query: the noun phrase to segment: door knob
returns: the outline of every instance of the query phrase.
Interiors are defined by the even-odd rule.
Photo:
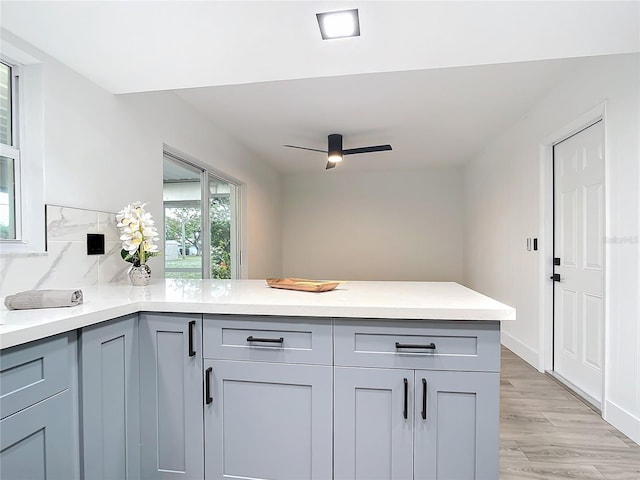
[[[560,274],[556,273],[551,276],[550,275],[550,279],[554,281],[555,282],[559,282],[561,281],[561,277]]]

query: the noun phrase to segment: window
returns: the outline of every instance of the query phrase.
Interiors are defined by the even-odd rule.
[[[3,60],[0,64],[0,240],[21,240],[20,203],[20,155],[17,131],[17,100],[18,70],[17,66],[9,64]]]
[[[0,255],[43,253],[45,248],[44,167],[44,103],[44,67],[42,61],[37,58],[27,45],[23,44],[17,39],[7,38],[3,35],[2,40],[2,54],[0,58]]]
[[[239,269],[240,259],[238,244],[237,225],[238,185],[216,175],[204,168],[183,160],[173,154],[164,152],[163,183],[165,241],[164,257],[165,261],[165,277],[170,278],[206,278],[223,279],[240,278]]]

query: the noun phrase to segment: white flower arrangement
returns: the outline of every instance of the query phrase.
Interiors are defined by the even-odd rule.
[[[159,235],[155,226],[151,214],[144,209],[146,204],[139,201],[124,207],[116,216],[117,222],[117,227],[120,228],[122,245],[121,255],[124,260],[138,266],[145,265],[148,258],[159,255],[158,247],[155,243],[158,239]]]

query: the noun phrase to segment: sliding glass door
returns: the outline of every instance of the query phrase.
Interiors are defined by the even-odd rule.
[[[237,219],[238,189],[237,185],[212,174],[205,169],[180,159],[165,151],[164,162],[164,181],[163,186],[165,237],[165,277],[170,278],[201,278],[230,279],[239,277],[238,223]]]
[[[237,226],[236,221],[237,187],[233,184],[209,174],[209,204],[210,236],[209,243],[211,247],[211,271],[211,278],[237,278],[237,275],[232,276],[233,265],[237,262]]]

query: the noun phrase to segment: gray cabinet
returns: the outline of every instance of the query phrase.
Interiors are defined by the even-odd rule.
[[[274,479],[291,480],[315,479],[322,480],[331,479],[332,441],[332,366],[301,365],[205,360],[206,388],[210,402],[205,407],[205,468],[207,480],[230,478]]]
[[[324,319],[296,318],[206,316],[204,320],[205,382],[205,476],[206,480],[238,478],[297,480],[311,479],[324,480],[332,478],[332,405],[333,401],[332,322]]]
[[[140,376],[141,477],[152,479],[202,479],[204,472],[203,449],[203,428],[202,405],[203,400],[201,314],[181,314],[139,313]]]
[[[359,319],[341,319],[336,321],[334,332],[334,360],[336,365],[349,366],[462,371],[487,371],[498,372],[500,367],[500,322],[391,320]]]
[[[371,368],[348,368],[336,367],[334,377],[335,398],[334,415],[334,465],[335,479],[353,479],[366,480],[389,479],[413,479],[413,416],[412,411],[413,397],[409,395],[409,380],[413,384],[414,371],[410,370],[399,370]],[[405,378],[408,384],[405,397]]]
[[[499,374],[416,370],[399,370],[368,368],[347,368],[335,367],[334,451],[335,479],[359,479],[364,480],[387,479],[455,480],[462,479],[498,479],[498,402]]]
[[[82,329],[79,337],[81,369],[80,383],[81,391],[81,416],[83,471],[84,478],[93,480],[104,479],[130,480],[140,478],[139,370],[138,357],[138,315],[131,315]]]
[[[0,475],[1,479],[218,479],[230,478],[275,479],[360,479],[481,480],[498,478],[499,378],[499,322],[438,322],[260,317],[163,313],[141,313],[83,328],[77,344],[74,332],[0,351]]]
[[[76,365],[71,372],[70,363],[74,362],[73,353],[75,345],[75,333],[55,336],[4,350],[0,354],[0,418],[4,418],[70,387]]]
[[[349,321],[336,321],[335,332],[334,479],[418,479],[422,480],[497,479],[499,474],[499,375],[496,360],[499,356],[499,325],[488,323],[474,328],[459,322],[430,323],[424,326],[415,322]],[[467,365],[471,371],[457,371]]]
[[[469,479],[485,480],[498,479],[499,473],[499,373],[483,372],[455,372],[415,370],[414,406],[413,413],[415,430],[414,435],[414,479],[429,480],[446,480]]]
[[[74,449],[74,436],[72,411],[70,407],[72,400],[70,390],[65,390],[0,421],[0,477],[4,480],[39,480],[52,479],[65,480],[77,478],[75,465],[77,450]]]
[[[278,317],[236,316],[218,316],[206,315],[204,323],[204,357],[259,362],[289,363],[331,365],[333,360],[332,341],[332,326],[330,320],[301,317],[282,318]]]
[[[0,409],[2,416],[0,423],[0,477],[4,480],[30,479],[54,479],[66,480],[79,477],[77,401],[76,397],[77,373],[75,333],[69,333],[15,347],[2,351],[0,355]]]

